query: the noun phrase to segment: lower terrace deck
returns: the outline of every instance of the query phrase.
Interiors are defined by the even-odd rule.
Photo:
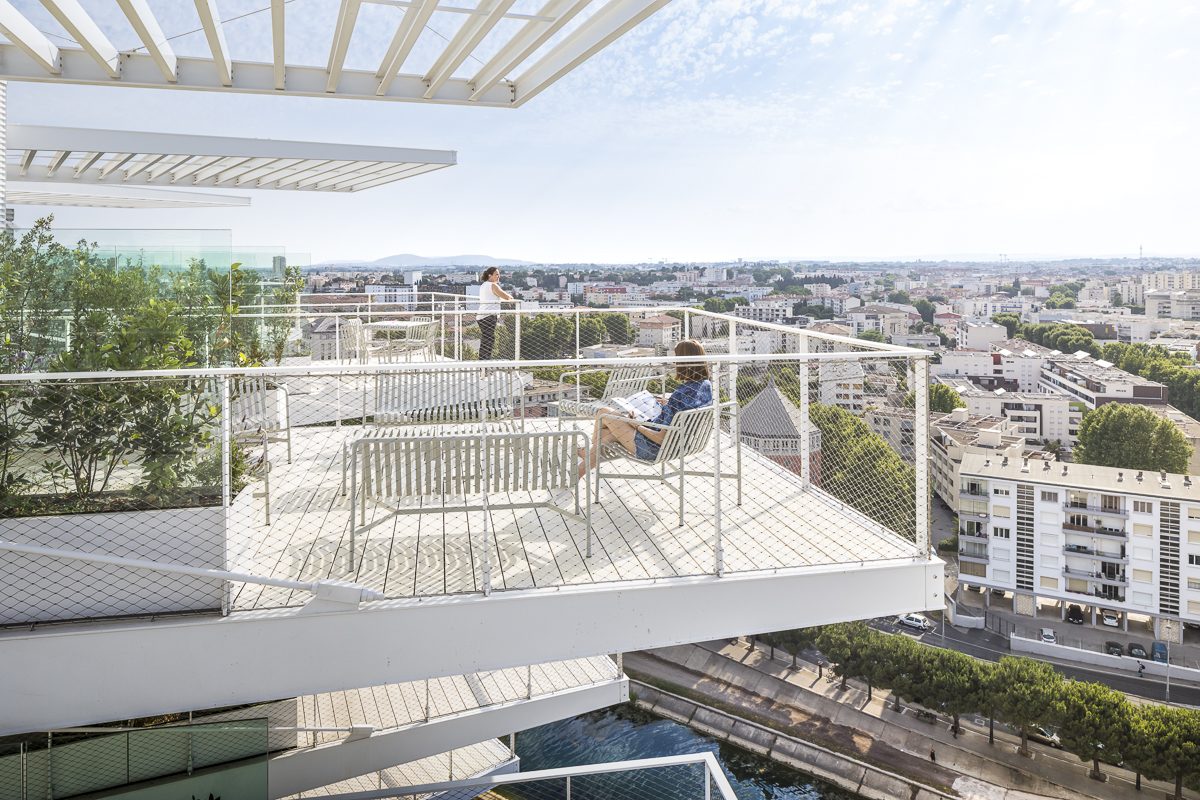
[[[305,581],[324,579],[350,580],[395,599],[483,591],[484,512],[439,513],[441,498],[404,500],[405,505],[427,509],[428,513],[396,515],[356,534],[354,568],[350,570],[350,498],[341,491],[343,444],[354,437],[379,434],[375,427],[350,426],[293,427],[293,463],[272,454],[270,526],[264,525],[263,499],[254,497],[257,483],[241,492],[232,504],[227,541],[227,569],[260,576]],[[502,591],[619,581],[656,580],[714,573],[716,539],[714,478],[692,476],[686,483],[684,525],[678,526],[678,495],[660,481],[602,479],[599,501],[593,505],[593,558],[587,558],[587,525],[543,507],[488,512],[492,591]],[[725,572],[771,571],[786,568],[867,562],[924,560],[916,546],[815,488],[805,489],[799,476],[750,448],[743,447],[742,504],[737,506],[737,481],[727,477],[721,481]],[[242,583],[232,594],[231,611],[302,605],[311,597],[305,592]],[[546,499],[540,492],[489,494],[491,504],[532,502]],[[722,470],[734,472],[738,458],[731,435],[721,434]],[[402,430],[408,435],[441,435],[464,432],[450,426],[413,426]],[[688,469],[712,473],[714,456],[711,450],[688,461]],[[526,431],[558,429],[557,419],[526,419]],[[653,474],[653,469],[629,461],[620,463],[620,471]],[[386,517],[386,510],[368,505],[367,526]],[[571,490],[559,490],[552,499],[569,506]]]

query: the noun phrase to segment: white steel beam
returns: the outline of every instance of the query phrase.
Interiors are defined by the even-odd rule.
[[[95,61],[100,68],[111,78],[120,78],[120,54],[92,19],[84,10],[77,0],[42,0],[43,5]]]
[[[270,759],[267,771],[269,799],[289,797],[329,784],[331,775],[344,776],[364,775],[513,732],[529,729],[629,701],[628,678],[622,677],[543,695],[469,710],[400,728],[375,731],[368,737],[351,741],[345,740],[287,751]]]
[[[334,161],[323,167],[305,172],[291,178],[285,182],[280,182],[280,186],[293,185],[297,189],[302,189],[312,186],[332,175],[341,175],[355,171],[359,166],[352,162],[346,162]]]
[[[376,95],[381,97],[387,95],[400,70],[428,21],[437,7],[437,0],[422,0],[419,8],[407,8],[377,74],[379,78],[376,89]],[[422,97],[424,92],[424,84],[422,80]]]
[[[8,205],[69,206],[107,208],[135,208],[242,207],[250,205],[250,197],[177,190],[139,187],[133,188],[117,185],[49,185],[43,182],[8,182]]]
[[[219,173],[237,166],[251,160],[249,157],[227,157],[219,160],[210,165],[203,168],[195,174],[193,181],[197,184],[208,180]]]
[[[145,0],[115,0],[135,30],[150,56],[167,82],[172,83],[177,82],[177,59],[157,21],[150,10]]]
[[[253,158],[230,169],[219,173],[214,180],[214,186],[230,181],[235,181],[240,184],[247,173],[263,168],[267,167],[278,162],[278,159],[262,157],[264,158]]]
[[[426,100],[432,98],[464,61],[500,20],[516,0],[482,0],[479,7],[489,13],[484,17],[472,16],[463,24],[424,77],[429,87],[423,96]]]
[[[298,164],[303,163],[303,159],[276,159],[272,163],[261,168],[251,170],[238,177],[236,184],[239,186],[246,183],[253,182],[262,183],[262,177],[285,170]]]
[[[472,92],[464,79],[450,79],[434,100],[424,100],[423,95],[427,88],[419,75],[392,75],[384,90],[372,71],[343,70],[337,93],[328,94],[328,72],[321,66],[285,66],[285,89],[276,89],[274,64],[233,61],[232,68],[238,79],[236,85],[227,88],[221,85],[211,58],[177,57],[178,80],[168,82],[152,57],[141,53],[123,54],[121,80],[113,81],[83,49],[61,48],[62,75],[51,75],[14,45],[0,42],[0,80],[7,80],[147,88],[165,88],[245,94],[264,94],[311,97],[325,97],[448,104],[466,104]],[[512,93],[508,86],[498,86],[472,104],[496,107],[511,107]]]
[[[285,89],[285,0],[271,0],[271,12],[274,82],[274,89],[281,91]]]
[[[528,22],[473,76],[467,81],[472,91],[470,101],[479,100],[506,75],[522,63],[589,4],[592,0],[551,0],[540,10],[539,15],[548,15],[554,19],[549,25],[538,22]]]
[[[514,104],[517,108],[667,4],[670,0],[612,0],[598,11],[516,79]]]
[[[295,167],[299,164],[308,164],[314,166],[318,166],[330,162],[327,160],[315,162],[306,160],[298,159],[291,163],[284,164],[262,175],[258,176],[258,185],[262,186],[273,183],[286,183],[286,179],[290,179],[291,175],[297,174],[301,171]]]
[[[171,185],[190,176],[201,169],[221,160],[220,156],[207,156],[193,159],[183,164],[178,168],[171,171]]]
[[[935,558],[778,569],[774,571],[506,591],[492,594],[378,601],[356,611],[304,614],[297,609],[265,610],[199,618],[56,627],[0,633],[0,664],[22,680],[0,681],[0,735],[232,705],[611,653],[615,653],[944,607],[944,563]]]
[[[6,0],[0,0],[0,31],[19,49],[46,71],[52,74],[60,74],[60,64],[59,49],[11,4]]]
[[[76,162],[73,175],[72,180],[78,179],[83,174],[94,166],[104,154],[103,152],[88,152]]]
[[[346,55],[361,4],[361,0],[342,0],[339,11],[339,15],[334,34],[327,68],[328,78],[326,92],[331,93],[336,93]]]
[[[70,151],[59,151],[52,157],[47,169],[47,176],[52,177],[63,165],[67,158],[71,155]]]
[[[173,155],[147,171],[147,181],[151,182],[189,160],[193,156],[187,155]]]
[[[37,151],[32,149],[28,149],[23,152],[20,161],[20,168],[19,177],[25,177],[36,156]]]
[[[123,166],[135,157],[138,153],[116,153],[105,165],[100,168],[99,177],[102,179],[117,169]]]
[[[167,158],[168,154],[146,154],[129,168],[126,172],[123,182],[127,182],[149,168],[157,164]]]
[[[215,0],[195,0],[196,8],[218,71],[218,75],[222,85],[227,87],[232,85],[232,64],[221,21]]]

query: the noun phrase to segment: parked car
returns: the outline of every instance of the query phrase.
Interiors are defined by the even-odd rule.
[[[1101,613],[1101,621],[1105,626],[1116,627],[1120,626],[1120,616],[1116,611],[1106,610]]]
[[[1055,748],[1061,748],[1061,743],[1058,735],[1044,728],[1038,727],[1034,727],[1029,730],[1028,737],[1031,741],[1035,741]]]
[[[1068,608],[1066,614],[1066,621],[1073,624],[1084,624],[1084,615],[1081,607],[1077,604],[1071,604]]]
[[[1106,653],[1110,655],[1120,656],[1124,656],[1124,647],[1118,642],[1109,641],[1105,644]]]
[[[921,631],[925,631],[930,630],[933,626],[931,622],[920,614],[911,613],[900,615],[897,619],[897,623],[902,626]]]
[[[1130,643],[1128,647],[1128,652],[1131,657],[1145,659],[1143,658],[1148,658],[1148,654],[1145,648],[1141,645],[1137,643]]]
[[[1168,663],[1168,651],[1166,645],[1161,642],[1153,642],[1151,650],[1151,656],[1154,661],[1164,663]]]
[[[1043,643],[1057,644],[1057,640],[1055,632],[1052,629],[1046,628],[1041,629],[1040,641],[1045,642]]]
[[[1002,598],[1006,597],[1006,592],[1005,590],[993,588],[991,590],[991,594],[998,597]]]

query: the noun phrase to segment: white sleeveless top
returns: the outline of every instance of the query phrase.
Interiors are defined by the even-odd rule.
[[[494,315],[500,313],[500,298],[494,291],[495,283],[491,281],[483,281],[480,287],[479,304],[477,313],[481,315]]]

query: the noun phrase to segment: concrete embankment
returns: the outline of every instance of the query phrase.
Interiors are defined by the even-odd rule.
[[[907,778],[721,711],[637,681],[630,681],[636,688],[636,703],[639,707],[693,728],[715,738],[743,748],[872,800],[894,800],[899,797],[914,800],[944,800],[953,796]]]

